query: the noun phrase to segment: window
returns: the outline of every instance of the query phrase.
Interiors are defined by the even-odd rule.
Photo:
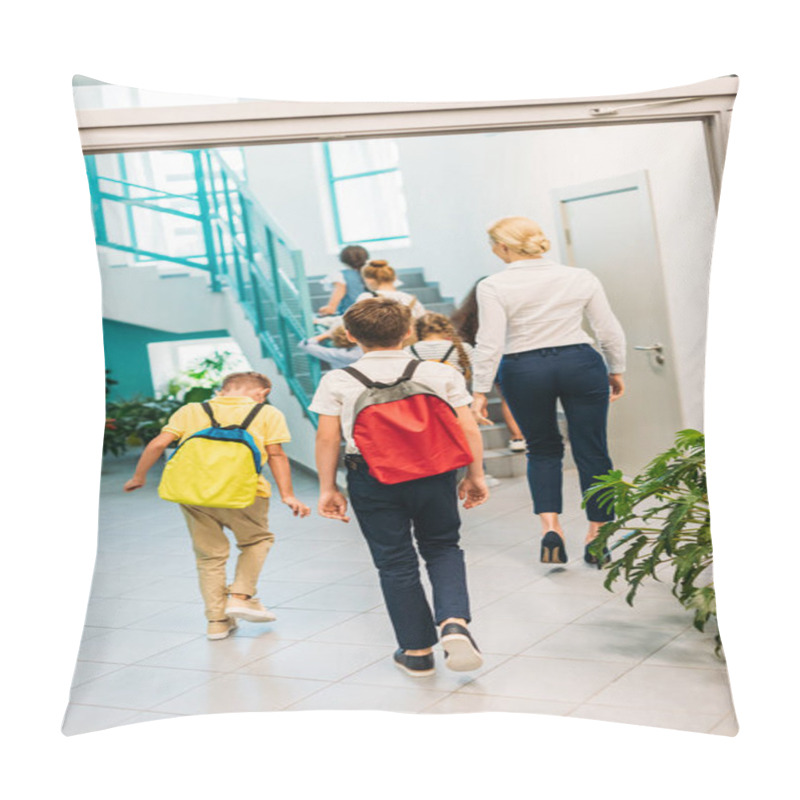
[[[404,192],[397,145],[392,139],[322,143],[323,152],[337,246],[382,242],[389,246],[410,244]]]

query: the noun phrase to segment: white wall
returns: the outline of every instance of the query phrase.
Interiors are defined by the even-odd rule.
[[[702,395],[708,280],[715,212],[701,123],[693,122],[471,135],[460,137],[430,137],[400,140],[401,161],[409,199],[414,248],[423,264],[436,264],[434,272],[447,293],[459,295],[474,280],[503,266],[488,250],[485,231],[488,223],[504,216],[521,215],[536,219],[553,241],[552,258],[561,258],[557,245],[555,209],[550,190],[641,170],[649,173],[656,227],[661,247],[667,302],[675,347],[684,424],[702,428]]]
[[[657,230],[661,246],[668,308],[672,325],[684,424],[702,428],[702,398],[708,277],[715,212],[700,122],[685,122],[449,136],[398,138],[401,166],[408,205],[411,247],[370,252],[376,257],[385,257],[396,267],[424,266],[429,280],[440,280],[442,293],[460,300],[477,279],[503,266],[489,251],[485,230],[489,223],[503,216],[522,215],[538,220],[555,245],[551,255],[559,259],[552,189],[643,170],[649,174]],[[247,169],[252,190],[306,254],[307,274],[334,271],[338,264],[325,239],[324,178],[316,159],[319,145],[300,144],[247,148]]]
[[[133,267],[101,267],[103,307],[102,311],[103,317],[120,322],[177,333],[188,333],[226,328],[220,293],[211,292],[208,276],[204,274],[189,274],[168,278],[161,277],[158,267],[147,266]]]

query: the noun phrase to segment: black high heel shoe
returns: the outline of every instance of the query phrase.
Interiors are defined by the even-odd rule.
[[[608,547],[604,546],[602,550],[602,556],[599,560],[590,550],[590,546],[591,542],[585,544],[584,559],[587,564],[594,565],[601,567],[603,563],[608,563],[611,559]]]
[[[548,531],[542,539],[541,544],[541,552],[540,559],[542,563],[567,563],[567,555],[563,538],[555,531]]]

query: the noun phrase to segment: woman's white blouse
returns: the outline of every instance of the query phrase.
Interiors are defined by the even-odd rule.
[[[475,345],[473,390],[482,393],[491,391],[502,355],[536,349],[582,343],[595,343],[582,327],[584,317],[588,322],[599,349],[605,358],[610,373],[620,373],[625,371],[625,335],[619,322],[613,313],[599,279],[586,269],[564,265],[542,258],[512,261],[505,270],[479,281],[477,292],[479,326]]]

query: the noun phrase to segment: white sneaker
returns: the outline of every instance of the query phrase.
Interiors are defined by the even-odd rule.
[[[487,487],[495,487],[501,484],[500,480],[487,473],[485,476],[485,480]]]
[[[229,616],[227,619],[220,621],[209,621],[207,627],[207,638],[210,640],[217,640],[227,638],[232,632],[236,630],[238,626],[236,620]]]
[[[511,439],[509,442],[509,449],[513,452],[525,452],[527,448],[527,442],[523,439]]]
[[[257,598],[253,597],[246,600],[240,598],[230,597],[224,612],[230,617],[251,622],[271,622],[277,619],[276,615],[264,607]]]

